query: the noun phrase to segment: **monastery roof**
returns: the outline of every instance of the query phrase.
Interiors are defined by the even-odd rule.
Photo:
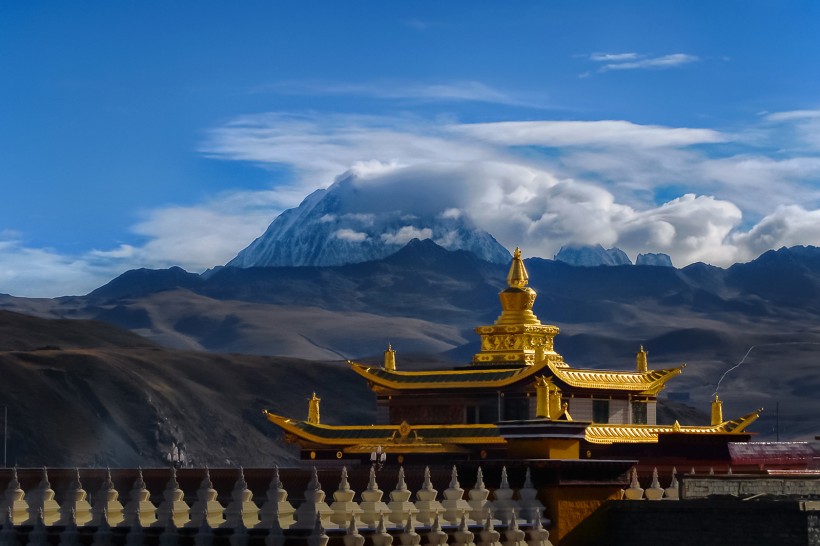
[[[670,425],[602,424],[592,424],[587,427],[585,433],[585,440],[594,444],[632,443],[656,443],[660,433],[678,433],[704,435],[737,434],[742,432],[752,423],[758,419],[763,408],[732,421],[725,421],[717,425],[707,426],[681,426],[677,423]]]
[[[477,368],[466,370],[413,371],[392,371],[379,367],[371,367],[356,363],[348,362],[354,371],[374,384],[396,390],[497,388],[507,386],[532,377],[539,372],[549,373],[554,377],[572,387],[597,389],[629,391],[638,393],[655,394],[661,390],[669,379],[681,373],[684,366],[640,372],[621,372],[561,367],[548,359],[534,365],[508,369]]]
[[[673,368],[650,370],[643,372],[606,371],[586,369],[549,367],[554,376],[571,386],[583,388],[612,389],[622,390],[652,394],[657,394],[665,385],[668,380],[680,374],[686,365]]]
[[[459,444],[502,444],[506,442],[495,424],[447,425],[375,425],[341,426],[314,424],[281,416],[264,411],[269,420],[300,439],[317,444],[344,447],[382,446],[389,451],[392,445],[400,451],[413,446],[421,451],[424,447]],[[604,424],[589,424],[585,430],[585,441],[595,444],[630,443],[657,443],[659,434],[666,433],[677,433],[691,435],[720,435],[741,433],[760,416],[763,408],[739,418],[711,426],[683,426],[676,424],[668,425]]]
[[[501,444],[505,442],[495,424],[447,425],[410,425],[406,423],[399,425],[366,425],[338,426],[312,423],[288,418],[264,411],[267,418],[287,432],[312,443],[344,447],[359,446],[382,446],[389,451],[391,445],[406,447],[411,446],[426,446],[431,447],[442,444]]]

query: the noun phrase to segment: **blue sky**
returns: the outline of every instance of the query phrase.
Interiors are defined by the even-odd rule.
[[[383,184],[407,184],[406,168],[423,178],[447,165],[449,192],[472,195],[470,201],[443,194],[505,245],[528,244],[532,254],[548,257],[561,244],[602,242],[628,251],[667,251],[678,266],[698,260],[724,265],[781,245],[820,243],[820,3],[771,1],[704,2],[133,2],[3,2],[0,6],[0,183],[4,193],[0,227],[0,292],[31,297],[85,293],[128,268],[182,266],[194,272],[226,262],[258,235],[277,214],[346,171]]]

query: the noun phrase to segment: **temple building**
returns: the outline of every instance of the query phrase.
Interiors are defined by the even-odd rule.
[[[723,420],[720,400],[713,401],[711,422],[698,427],[656,423],[657,396],[671,379],[683,372],[684,366],[651,370],[644,347],[638,349],[634,371],[614,371],[574,368],[554,349],[559,327],[542,323],[532,311],[537,293],[531,288],[521,252],[516,248],[507,279],[507,288],[500,292],[501,313],[494,324],[476,327],[482,346],[469,365],[447,370],[401,371],[394,349],[389,346],[379,367],[349,361],[351,369],[367,381],[377,398],[377,423],[365,426],[338,426],[321,423],[317,395],[310,400],[307,421],[266,413],[267,418],[285,431],[287,440],[298,444],[305,459],[334,459],[360,458],[377,448],[404,458],[435,455],[446,458],[489,459],[527,458],[531,459],[638,458],[686,451],[688,445],[703,454],[704,447],[718,460],[730,442],[747,442],[751,436],[744,430],[759,417],[761,409],[734,420]]]

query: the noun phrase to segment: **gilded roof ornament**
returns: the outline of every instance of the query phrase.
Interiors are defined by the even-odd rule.
[[[321,399],[317,397],[315,391],[309,401],[308,422],[314,424],[320,424],[320,403]]]
[[[516,247],[513,255],[513,259],[507,278],[508,287],[522,289],[526,287],[528,283],[528,275],[522,259],[521,258],[521,251],[519,247]]]

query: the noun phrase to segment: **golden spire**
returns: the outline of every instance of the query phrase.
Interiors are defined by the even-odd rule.
[[[648,352],[643,349],[645,348],[641,345],[636,357],[637,365],[637,372],[648,372],[648,360],[647,358]]]
[[[315,424],[320,424],[320,401],[321,399],[317,397],[315,392],[314,392],[311,399],[309,399],[308,420],[307,418],[308,423]]]
[[[722,401],[719,399],[717,394],[715,394],[715,398],[711,405],[711,425],[713,426],[721,424],[723,422],[722,405]]]
[[[473,357],[473,365],[486,365],[501,364],[527,366],[535,364],[542,365],[548,360],[559,367],[566,366],[559,355],[554,352],[553,339],[560,330],[555,326],[542,324],[532,310],[537,294],[528,284],[529,280],[527,271],[523,262],[521,249],[516,246],[507,277],[507,287],[499,293],[502,311],[493,325],[479,326],[475,330],[481,337],[481,351]],[[554,419],[556,413],[550,412]]]
[[[384,369],[388,371],[396,371],[396,357],[395,350],[393,350],[392,345],[388,342],[388,347],[384,354]]]
[[[521,289],[527,286],[528,282],[528,275],[521,257],[521,251],[519,247],[516,247],[513,255],[513,259],[507,278],[507,283],[510,288],[517,288]]]
[[[536,296],[535,291],[527,286],[528,282],[528,275],[521,257],[521,248],[516,247],[513,258],[507,278],[508,288],[502,291],[499,295],[502,307],[502,315],[496,320],[495,325],[540,325],[541,323],[533,313],[532,309]]]

